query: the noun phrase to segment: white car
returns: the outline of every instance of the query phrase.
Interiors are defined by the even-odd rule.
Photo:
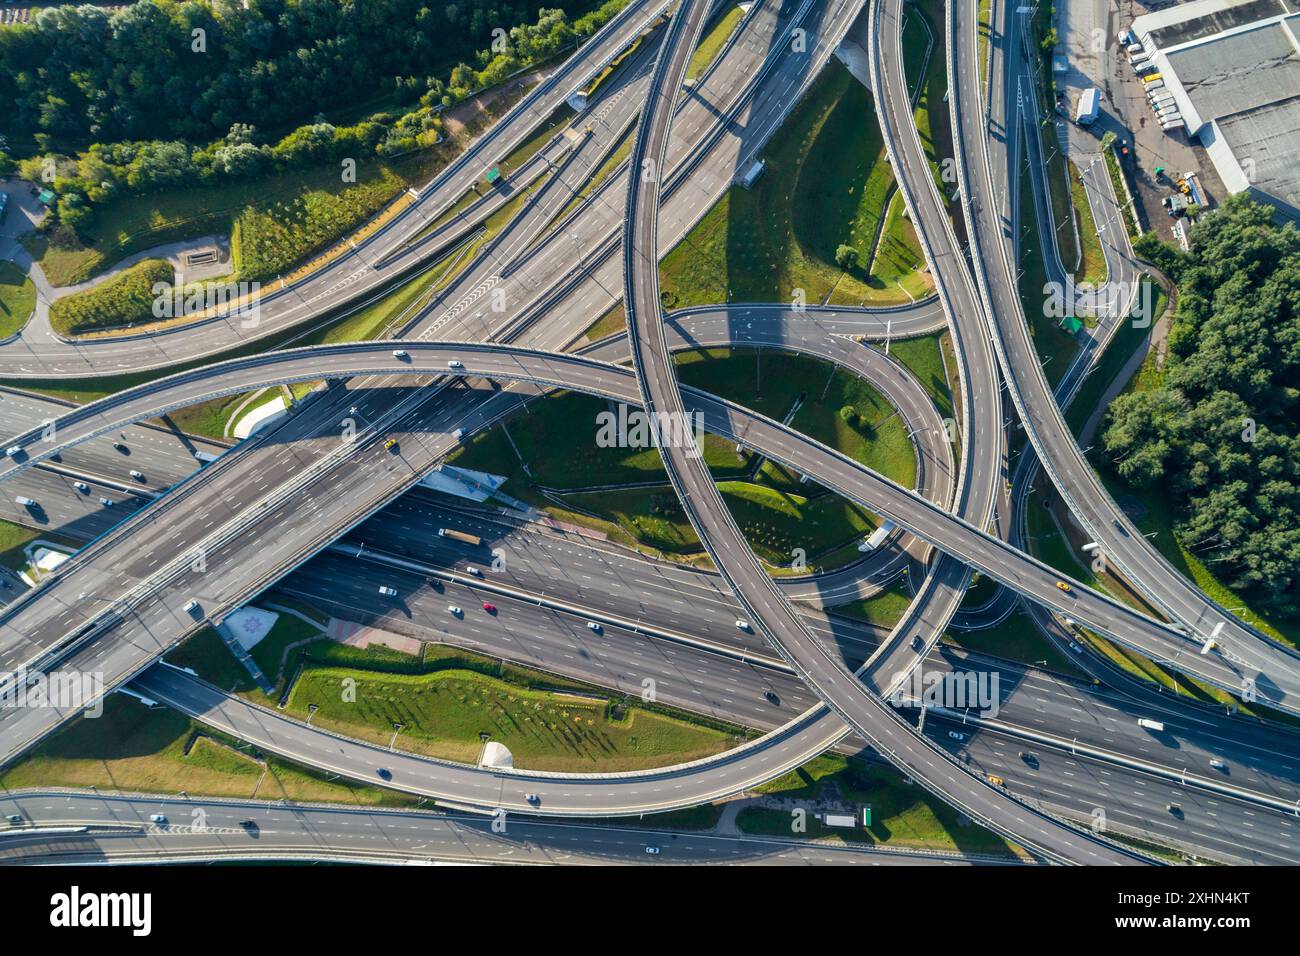
[[[463,363],[459,360],[452,359],[447,362],[447,367],[450,369],[463,369],[464,367]]]
[[[113,500],[102,496],[98,499],[100,504],[105,507],[110,507],[114,504]]]
[[[166,816],[160,813],[155,813],[150,816],[150,822],[159,825],[164,825],[168,822]]]
[[[962,733],[955,731],[949,731],[948,736],[953,739],[959,741],[963,741],[966,739],[966,735]]]
[[[589,621],[586,626],[591,630],[596,633],[600,633],[603,629],[601,624],[597,622],[593,621]]]
[[[750,624],[746,621],[742,620],[735,620],[735,626],[739,629],[748,632],[752,629]]]
[[[377,591],[382,595],[393,597],[397,596],[397,591],[392,587],[380,585]]]
[[[130,473],[131,478],[137,481],[141,482],[145,481],[145,475],[138,470],[131,470]]]
[[[655,846],[646,846],[644,851],[648,854],[657,855],[661,852],[659,847]]]
[[[394,357],[403,360],[407,359],[409,356],[407,351],[403,349],[395,349],[392,353]]]
[[[86,483],[79,481],[74,482],[74,486],[78,492],[85,494],[89,494],[89,487]]]
[[[448,606],[448,612],[452,615],[456,617],[461,617],[463,613],[462,609],[458,606],[453,604]]]
[[[483,572],[478,567],[474,566],[468,566],[466,570],[470,574],[474,576],[479,578],[483,577]]]

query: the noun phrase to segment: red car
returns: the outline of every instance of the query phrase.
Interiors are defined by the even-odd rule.
[[[482,606],[483,610],[491,614],[495,614],[497,610],[496,606],[488,602],[484,602]]]

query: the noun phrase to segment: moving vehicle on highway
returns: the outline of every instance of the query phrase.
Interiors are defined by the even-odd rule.
[[[890,520],[886,520],[872,532],[870,536],[861,543],[858,548],[859,552],[869,553],[880,547],[894,530],[896,525]]]
[[[481,545],[482,541],[481,537],[465,532],[450,528],[439,528],[437,532],[438,536],[448,538],[472,545],[477,546]]]

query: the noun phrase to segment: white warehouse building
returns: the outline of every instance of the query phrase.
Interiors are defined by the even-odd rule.
[[[1136,18],[1131,29],[1153,62],[1184,119],[1187,133],[1203,144],[1228,191],[1249,191],[1293,218],[1300,218],[1300,12],[1283,0],[1195,0]]]

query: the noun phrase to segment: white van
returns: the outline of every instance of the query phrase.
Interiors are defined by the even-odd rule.
[[[17,504],[23,507],[32,507],[36,505],[36,502],[31,498],[24,496],[17,496],[15,500]]]

